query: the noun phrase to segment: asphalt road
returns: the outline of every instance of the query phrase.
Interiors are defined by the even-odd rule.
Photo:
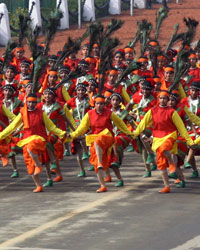
[[[108,183],[108,193],[98,194],[94,191],[98,188],[97,180],[94,172],[87,172],[87,178],[77,178],[78,168],[74,156],[65,157],[61,164],[64,175],[64,181],[60,183],[55,183],[54,187],[46,188],[44,193],[32,194],[33,184],[31,178],[27,175],[22,157],[18,155],[18,163],[20,171],[20,179],[10,179],[11,167],[0,168],[0,226],[0,249],[41,250],[49,249],[58,250],[62,249],[71,250],[163,250],[171,249],[176,250],[200,249],[200,221],[199,217],[200,201],[200,179],[193,180],[189,178],[192,170],[185,170],[187,183],[185,189],[176,189],[171,180],[172,193],[168,194],[159,194],[158,190],[163,186],[158,171],[153,172],[153,177],[143,179],[144,169],[140,155],[133,153],[126,153],[124,163],[121,170],[125,183],[123,188],[114,187],[116,180],[113,174],[113,182]],[[45,171],[42,175],[42,181],[45,182]],[[89,165],[86,160],[86,170]]]

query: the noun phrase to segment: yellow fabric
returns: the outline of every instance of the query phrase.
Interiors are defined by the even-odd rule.
[[[154,137],[153,140],[152,146],[152,150],[155,151],[163,144],[166,139],[171,138],[175,139],[176,141],[177,137],[177,132],[175,131],[171,133],[164,137],[160,138]],[[177,154],[178,152],[177,148],[177,144],[175,143],[171,151],[169,151],[173,154]]]
[[[63,106],[63,107],[66,117],[67,117],[75,129],[76,129],[77,125],[76,127],[76,123],[72,115],[72,114],[68,108],[66,104]]]
[[[65,136],[66,132],[56,127],[56,126],[53,122],[47,115],[44,111],[43,113],[43,119],[45,126],[49,132],[51,132],[56,135],[61,139]]]
[[[136,138],[141,133],[145,130],[146,127],[150,127],[152,124],[152,117],[151,110],[149,110],[145,115],[144,117],[138,125],[135,131],[134,132],[134,137]]]
[[[43,87],[41,87],[38,92],[41,93],[42,93],[43,89]]]
[[[186,129],[182,120],[176,111],[174,111],[172,116],[172,120],[177,129],[182,137],[185,138],[188,145],[193,145],[194,143],[192,139],[190,137]],[[134,137],[140,136],[138,135],[143,132],[145,128],[151,126],[152,124],[152,117],[151,110],[149,110],[146,114],[142,120],[139,124],[134,132]],[[152,150],[155,151],[161,146],[166,139],[170,138],[177,139],[177,131],[175,131],[164,137],[160,138],[154,137],[153,140],[152,146]],[[176,142],[171,152],[175,154],[177,153],[177,147]]]
[[[77,130],[73,132],[72,131],[71,136],[73,139],[81,135],[85,134],[90,127],[90,121],[88,113],[86,113],[77,129],[75,129]]]
[[[11,120],[13,121],[16,117],[16,115],[15,115],[7,108],[3,105],[2,106],[2,110],[3,114]]]
[[[180,98],[181,99],[185,98],[186,96],[183,86],[180,84],[179,83],[178,90]]]
[[[91,145],[95,140],[98,136],[103,135],[107,135],[112,136],[111,132],[106,128],[107,129],[105,129],[98,134],[91,134],[86,136],[86,144],[87,146],[91,146]],[[111,155],[112,150],[113,146],[113,145],[107,149],[107,155]]]
[[[62,90],[63,97],[66,102],[70,99],[71,99],[71,98],[68,92],[64,86],[63,85]]]
[[[187,144],[190,146],[194,144],[193,140],[192,140],[187,131],[182,120],[176,111],[174,111],[172,116],[172,120],[174,124],[178,130],[181,136],[185,139]]]
[[[34,140],[40,139],[40,140],[44,141],[46,140],[42,137],[37,135],[33,135],[31,136],[26,138],[19,141],[17,144],[18,147],[22,147],[27,144]]]
[[[194,143],[200,145],[200,137],[198,137],[195,141],[194,139]]]
[[[11,134],[19,127],[21,126],[22,122],[22,118],[21,113],[20,113],[7,128],[3,130],[0,134],[0,140],[4,139]],[[61,130],[56,127],[54,123],[50,120],[45,112],[43,112],[43,120],[46,128],[51,132],[55,134],[60,138],[63,138],[66,132]],[[16,144],[21,147],[31,141],[35,139],[40,139],[44,141],[45,139],[42,137],[37,135],[33,135],[25,139],[23,139],[19,142]]]
[[[19,127],[20,127],[21,124],[22,126],[22,120],[21,113],[19,113],[17,117],[11,122],[7,128],[6,128],[1,132],[0,133],[0,140],[2,140],[9,136],[11,134]]]
[[[85,134],[90,127],[90,121],[88,113],[86,113],[86,114],[83,118],[80,124],[76,130],[77,131],[72,132],[71,135],[71,136],[73,139],[81,135]],[[114,123],[114,125],[118,127],[119,130],[128,135],[132,135],[134,134],[130,131],[128,129],[124,122],[114,113],[111,114],[111,119]],[[65,142],[70,140],[68,139],[66,139]]]
[[[95,141],[96,137],[98,137],[100,135],[108,135],[112,136],[112,135],[108,129],[107,128],[105,129],[98,134],[91,134],[86,136],[86,144],[87,146],[91,146],[91,144]]]
[[[113,121],[114,125],[118,127],[119,130],[127,135],[129,135],[133,136],[133,133],[128,129],[126,125],[123,121],[123,120],[118,117],[120,116],[117,116],[113,111],[111,115],[111,120]]]
[[[122,90],[122,94],[121,92],[122,97],[125,101],[125,102],[129,103],[130,102],[130,98],[127,92],[123,86]]]
[[[184,110],[189,118],[190,121],[195,124],[195,125],[200,126],[200,118],[190,111],[186,105],[184,108]]]

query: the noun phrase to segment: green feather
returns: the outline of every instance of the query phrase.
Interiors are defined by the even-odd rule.
[[[134,38],[133,38],[132,42],[129,43],[129,46],[132,48],[134,48],[137,42],[138,41],[139,41],[141,33],[139,28],[138,21],[136,21],[137,27],[136,33]]]
[[[173,83],[170,87],[169,90],[170,91],[174,90],[172,89],[177,89],[180,81],[183,76],[187,70],[188,70],[190,66],[188,62],[188,57],[190,53],[188,50],[186,50],[182,49],[178,54],[175,66],[175,71]]]
[[[179,29],[179,24],[175,24],[174,26],[172,35],[168,44],[165,50],[165,53],[167,53],[167,52],[171,47],[172,49],[173,44],[180,39],[181,39],[180,33],[179,35],[177,34]]]
[[[29,25],[31,21],[30,17],[28,16],[23,15],[19,15],[19,23],[18,21],[19,29],[19,40],[18,44],[19,42],[18,46],[23,46],[23,41],[26,36],[27,36],[27,32],[29,27]]]
[[[79,77],[83,76],[83,75],[80,69],[76,69],[75,71],[71,71],[67,76],[66,78],[62,80],[59,84],[55,85],[57,86],[53,88],[56,89],[57,89],[64,84],[69,81],[73,79],[75,79]]]
[[[53,12],[51,12],[51,14],[49,18],[46,26],[44,30],[45,32],[45,43],[44,52],[43,52],[46,56],[48,53],[50,44],[53,39],[58,27],[60,26],[60,20],[63,16],[62,12],[57,9]]]
[[[135,70],[138,69],[138,65],[134,60],[122,73],[115,86],[117,87],[124,79],[124,78]]]
[[[6,46],[4,57],[3,66],[2,66],[3,68],[8,65],[9,65],[10,61],[12,61],[12,51],[18,46],[17,42],[14,42],[10,40],[10,42],[9,40]]]
[[[36,26],[33,31],[30,24],[29,27],[27,35],[27,43],[29,46],[31,53],[31,55],[33,59],[33,61],[41,54],[41,50],[38,47],[37,40],[39,36],[41,31],[41,27],[37,26]]]
[[[38,90],[38,81],[40,77],[46,68],[47,62],[48,60],[46,56],[44,55],[39,55],[35,61],[34,62],[33,79],[33,93],[36,93]]]
[[[146,46],[149,39],[150,35],[151,32],[153,27],[152,23],[149,22],[145,19],[141,20],[143,21],[137,23],[138,27],[139,25],[140,35],[140,45],[141,55],[144,55],[145,49],[146,51]]]
[[[163,22],[168,16],[167,17],[169,10],[169,9],[164,8],[160,8],[158,12],[158,15],[156,17],[156,26],[155,39],[157,40],[158,38],[160,29]]]
[[[112,19],[111,21],[107,26],[105,30],[105,37],[109,37],[116,31],[121,28],[124,23],[124,21],[117,19]]]

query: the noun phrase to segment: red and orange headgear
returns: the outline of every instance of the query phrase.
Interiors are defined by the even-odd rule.
[[[105,103],[105,97],[102,95],[97,95],[94,100],[96,101],[94,102],[98,102]]]
[[[164,68],[164,72],[174,72],[174,67],[169,65],[165,67]]]

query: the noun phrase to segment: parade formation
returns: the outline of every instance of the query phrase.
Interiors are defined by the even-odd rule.
[[[91,165],[88,171],[95,171],[100,186],[95,192],[100,193],[108,191],[106,183],[112,181],[112,169],[117,179],[116,187],[122,187],[126,184],[120,172],[125,158],[124,153],[125,149],[143,158],[144,164],[144,178],[150,178],[152,171],[160,171],[164,186],[159,193],[170,193],[169,178],[174,178],[176,188],[183,188],[188,184],[185,180],[182,168],[191,168],[191,178],[198,178],[199,174],[194,157],[200,153],[200,41],[194,41],[198,21],[191,18],[184,18],[185,32],[180,33],[177,24],[173,29],[171,39],[166,47],[161,47],[159,43],[159,31],[170,10],[166,6],[159,9],[154,30],[153,25],[144,19],[137,23],[137,31],[132,41],[123,48],[120,44],[120,38],[116,37],[117,32],[123,25],[123,21],[114,19],[105,27],[100,21],[89,24],[83,35],[75,40],[68,37],[63,48],[54,55],[49,53],[49,47],[57,30],[62,14],[57,9],[49,18],[45,33],[43,42],[37,42],[41,31],[38,26],[32,31],[31,20],[26,16],[19,16],[20,30],[18,40],[9,42],[0,59],[0,154],[3,167],[12,164],[13,173],[10,178],[20,178],[20,170],[18,166],[18,154],[23,154],[28,173],[32,178],[35,184],[34,193],[39,193],[59,182],[63,181],[62,171],[59,162],[72,154],[77,155],[77,161],[80,168],[77,178],[84,178],[86,174],[84,161],[88,159]],[[40,182],[40,172],[46,170],[47,180],[44,184]],[[31,54],[30,58],[25,57],[24,43],[28,44]],[[140,46],[140,52],[135,50],[136,44]]]

